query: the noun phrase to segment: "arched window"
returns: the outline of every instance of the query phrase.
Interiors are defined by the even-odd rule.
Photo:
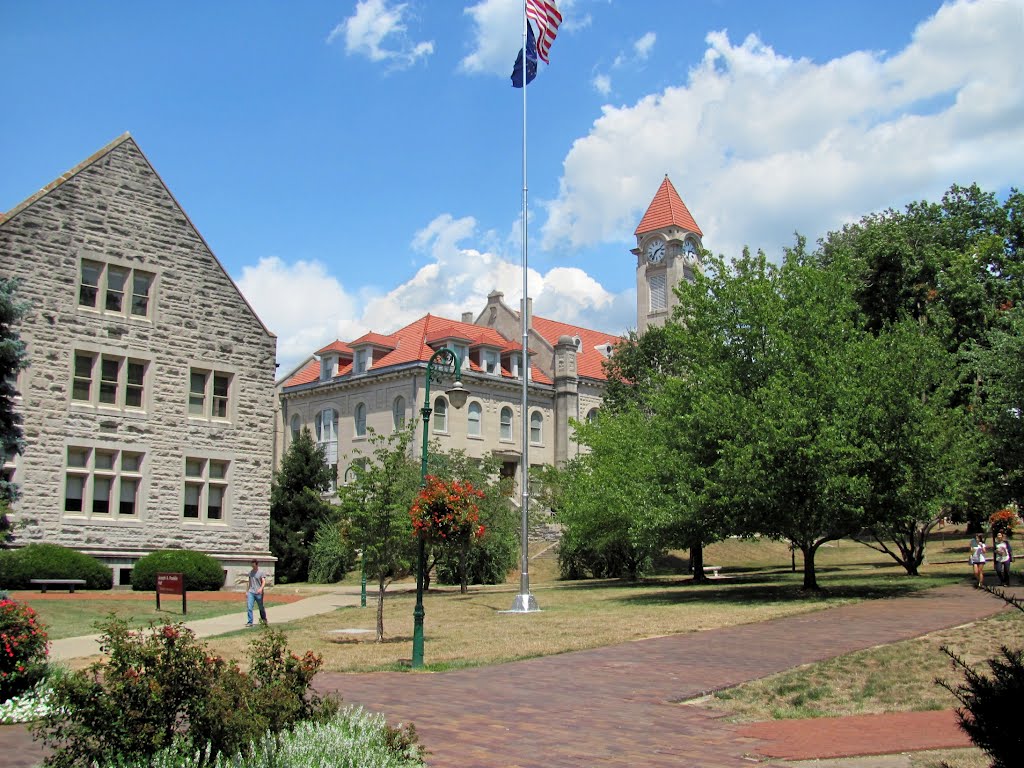
[[[533,444],[541,444],[543,437],[543,414],[539,411],[534,411],[530,417],[530,442]]]
[[[433,432],[447,433],[448,429],[447,421],[448,415],[448,405],[446,400],[442,397],[438,397],[434,402],[433,413]]]
[[[290,423],[291,436],[293,441],[297,439],[301,433],[301,419],[298,414],[294,414],[291,418]]]
[[[500,439],[504,441],[511,441],[513,438],[513,413],[512,408],[506,406],[501,409],[500,414]]]
[[[354,412],[354,421],[355,435],[358,437],[362,437],[366,435],[366,407],[364,403],[358,403]]]
[[[316,436],[318,445],[323,447],[325,452],[325,461],[330,466],[337,466],[337,440],[338,412],[332,408],[328,408],[319,412],[316,417],[315,424]]]
[[[405,427],[406,419],[406,405],[404,397],[399,396],[394,399],[392,411],[393,411],[393,431],[399,431]]]
[[[482,408],[479,402],[471,402],[468,407],[467,424],[467,432],[469,436],[481,436],[482,432]]]
[[[586,416],[586,421],[589,423],[594,423],[597,418],[598,410],[596,407],[589,410]]]

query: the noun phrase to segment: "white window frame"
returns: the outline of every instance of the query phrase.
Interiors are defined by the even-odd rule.
[[[64,457],[63,517],[76,519],[121,520],[139,520],[143,516],[144,504],[143,484],[146,455],[145,449],[77,444],[67,444]],[[126,483],[134,483],[134,501],[130,512],[121,511]],[[69,501],[76,498],[80,501],[80,509],[68,509]],[[79,484],[79,496],[71,496],[72,481]],[[98,509],[96,504],[106,501],[106,510]],[[80,460],[72,461],[72,455],[81,456]]]
[[[181,512],[182,520],[187,523],[222,525],[227,524],[229,515],[230,488],[233,462],[227,458],[215,456],[186,455],[184,459]],[[211,516],[211,501],[218,496],[220,500],[219,516]],[[195,493],[195,515],[189,515],[190,487]]]
[[[365,403],[359,402],[353,410],[353,424],[354,434],[356,438],[364,438],[367,434],[367,407]]]
[[[357,374],[362,374],[368,372],[372,366],[372,356],[369,349],[365,348],[355,350],[352,373]]]
[[[150,380],[150,361],[120,354],[89,349],[74,349],[71,356],[72,369],[69,395],[72,405],[140,413],[146,412]],[[88,360],[88,371],[79,367],[79,360]],[[87,397],[80,397],[80,386],[87,386]],[[141,366],[141,380],[136,374]],[[109,375],[113,365],[113,376]]]
[[[478,401],[471,401],[467,407],[467,436],[471,438],[479,439],[483,437],[483,409],[481,405]]]
[[[301,435],[302,423],[301,418],[299,414],[293,414],[290,420],[290,435],[293,442]]]
[[[514,413],[512,408],[508,406],[504,406],[500,412],[500,427],[499,440],[503,442],[512,442],[514,435],[513,427],[514,425]],[[506,422],[506,413],[508,417]]]
[[[542,411],[536,410],[530,413],[530,445],[543,445],[544,418]]]
[[[154,272],[126,265],[108,262],[87,256],[80,258],[77,285],[77,306],[81,309],[98,313],[104,315],[146,320],[152,320],[157,276]],[[87,283],[85,279],[85,271],[88,266],[96,271],[96,284]],[[112,271],[124,275],[124,280],[118,288],[111,279]],[[139,281],[148,279],[144,292],[137,292]],[[84,299],[88,290],[92,290],[92,303]],[[109,306],[116,301],[118,307]]]
[[[332,407],[327,407],[319,411],[315,418],[315,434],[317,445],[324,448],[325,464],[337,466],[338,457],[338,431],[339,413],[337,409]]]
[[[406,412],[406,402],[404,396],[399,395],[395,397],[392,406],[392,410],[393,432],[401,431],[405,427],[407,419]]]
[[[187,383],[187,414],[190,419],[224,422],[230,422],[232,418],[234,399],[235,373],[198,365],[190,366]],[[202,390],[195,388],[196,377],[202,377]],[[226,385],[223,389],[218,385],[226,379]]]
[[[481,349],[480,365],[484,372],[489,375],[500,375],[501,371],[500,360],[500,355],[498,351],[490,349]]]
[[[448,434],[448,402],[444,397],[438,396],[435,400],[433,405],[432,420],[432,432],[440,434]]]

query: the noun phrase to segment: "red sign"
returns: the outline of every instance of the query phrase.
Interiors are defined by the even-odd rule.
[[[186,615],[187,609],[186,594],[184,584],[184,578],[183,573],[157,573],[156,578],[156,606],[158,610],[161,608],[160,601],[161,594],[176,595],[181,595],[182,599],[182,613]]]

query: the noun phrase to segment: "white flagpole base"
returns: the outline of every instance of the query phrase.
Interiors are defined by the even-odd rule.
[[[507,611],[501,611],[501,613],[525,613],[540,612],[535,596],[529,593],[516,595],[511,608]]]

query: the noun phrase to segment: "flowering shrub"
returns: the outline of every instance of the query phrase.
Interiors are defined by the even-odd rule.
[[[121,754],[146,758],[184,738],[193,748],[231,755],[245,750],[265,732],[278,733],[305,719],[327,718],[337,712],[337,703],[308,694],[308,685],[322,660],[313,654],[297,657],[287,651],[282,632],[267,629],[258,634],[250,649],[251,676],[242,672],[236,664],[210,654],[205,644],[181,624],[150,627],[148,631],[131,631],[123,620],[112,618],[102,625],[101,649],[110,659],[54,681],[50,698],[50,710],[33,730],[52,749],[44,763],[52,768],[67,768],[112,762]]]
[[[432,475],[427,475],[425,487],[420,490],[410,510],[414,533],[430,542],[440,543],[456,541],[466,541],[483,536],[484,528],[479,523],[480,518],[477,500],[484,497],[483,491],[476,489],[470,482],[446,481]]]
[[[1007,507],[1000,510],[992,514],[989,518],[989,528],[993,537],[1001,532],[1005,533],[1008,537],[1012,535],[1014,530],[1020,523],[1020,519],[1015,509]]]
[[[0,703],[31,689],[46,673],[48,637],[38,621],[34,610],[29,606],[10,599],[0,600]]]

